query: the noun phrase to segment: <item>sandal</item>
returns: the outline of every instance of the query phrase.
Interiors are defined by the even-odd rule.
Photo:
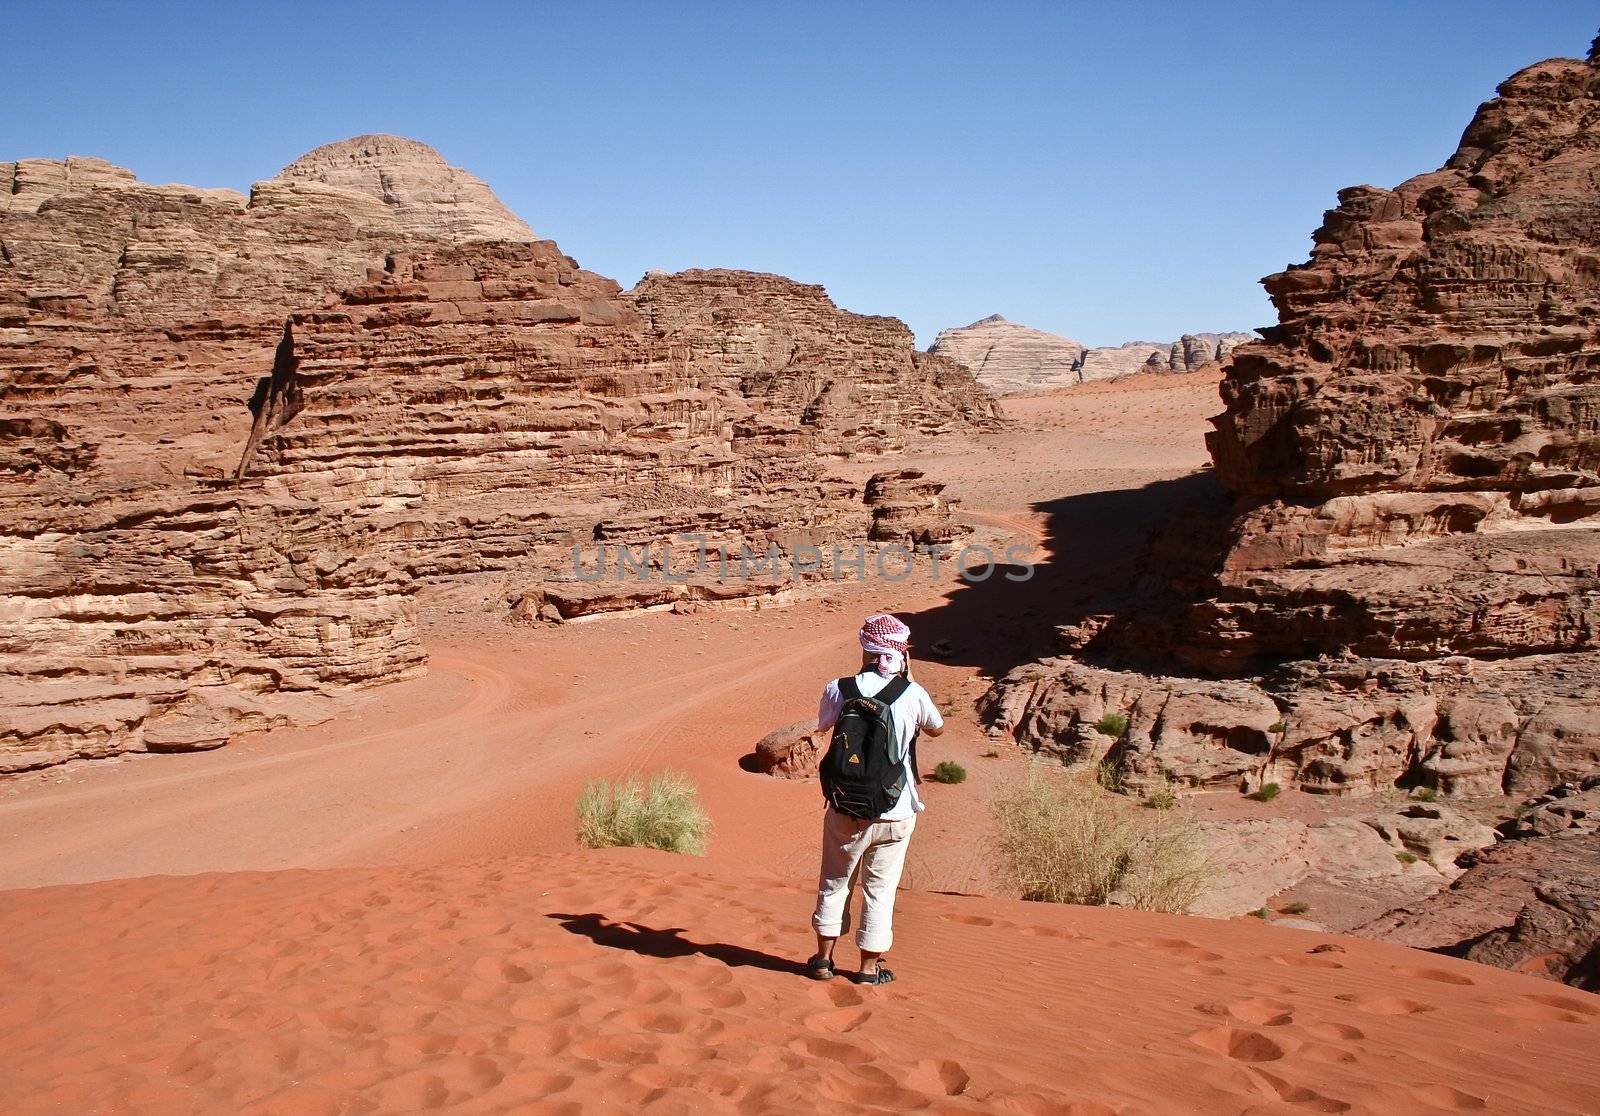
[[[861,985],[883,985],[896,980],[893,971],[880,964],[874,973],[868,973],[864,971],[858,972],[854,982]]]
[[[812,979],[822,981],[832,979],[836,974],[833,961],[819,955],[809,959],[806,964],[807,975]]]

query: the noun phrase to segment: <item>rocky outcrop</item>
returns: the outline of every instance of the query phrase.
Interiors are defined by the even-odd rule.
[[[874,474],[867,482],[864,497],[873,517],[868,536],[870,540],[920,548],[949,543],[971,530],[952,518],[953,502],[944,495],[944,484],[928,479],[920,469],[902,469]]]
[[[1600,884],[1594,869],[1600,862],[1600,833],[1576,830],[1555,836],[1506,841],[1476,856],[1467,871],[1445,890],[1418,904],[1398,908],[1356,929],[1356,933],[1559,980],[1600,993]]]
[[[938,486],[886,481],[870,504],[862,483],[829,475],[827,463],[885,455],[920,437],[997,421],[993,400],[961,366],[916,351],[902,323],[841,312],[819,287],[735,271],[650,277],[631,293],[581,267],[508,213],[481,183],[412,141],[366,136],[312,152],[250,194],[148,185],[98,159],[0,164],[0,354],[0,770],[127,750],[215,746],[237,731],[315,715],[348,688],[400,678],[421,668],[415,586],[479,578],[485,595],[529,618],[568,618],[616,608],[717,604],[738,595],[769,600],[783,588],[760,578],[732,589],[711,583],[643,602],[660,587],[585,576],[594,543],[630,544],[659,564],[666,542],[689,533],[718,555],[866,540],[875,520],[898,539],[940,535]]]
[[[815,718],[795,722],[772,731],[758,741],[752,754],[752,769],[758,772],[784,778],[797,779],[809,778],[816,775],[819,763],[828,743],[825,733],[819,730]]]
[[[1046,388],[1081,382],[1080,372],[1087,347],[1073,339],[1020,325],[995,314],[963,327],[950,328],[940,332],[928,351],[952,360],[972,370],[979,382],[998,394]]]
[[[1595,710],[1596,672],[1590,654],[1483,660],[1461,657],[1423,663],[1352,658],[1290,663],[1262,678],[1218,679],[1152,674],[1090,666],[1069,658],[1049,659],[1013,670],[986,695],[980,711],[989,730],[1072,764],[1109,762],[1129,789],[1146,790],[1170,781],[1181,787],[1233,787],[1249,792],[1270,781],[1315,793],[1365,796],[1394,785],[1427,787],[1446,795],[1485,796],[1535,793],[1562,781],[1582,778],[1600,765],[1600,725]],[[1125,719],[1126,727],[1113,739],[1098,729],[1108,714]]]
[[[287,165],[274,180],[256,189],[285,196],[296,191],[319,193],[319,187],[370,198],[386,209],[400,232],[452,242],[476,240],[503,241],[532,241],[536,237],[527,224],[505,207],[484,182],[463,170],[448,165],[431,146],[393,135],[363,135],[318,147]]]
[[[1395,783],[1429,786],[1446,795],[1529,794],[1600,770],[1600,445],[1594,419],[1600,408],[1600,253],[1600,70],[1591,62],[1555,59],[1519,72],[1480,110],[1447,166],[1391,189],[1347,189],[1316,234],[1311,261],[1265,280],[1281,321],[1229,355],[1211,446],[1217,476],[1237,499],[1211,526],[1185,522],[1153,556],[1135,603],[1107,616],[1067,619],[1067,646],[1100,666],[1057,661],[1014,673],[990,699],[991,721],[1033,747],[1072,757],[1084,752],[1083,728],[1109,710],[1127,714],[1131,728],[1110,756],[1133,784],[1165,777],[1187,785],[1254,785],[1269,780],[1325,793],[1364,794]]]
[[[996,314],[964,327],[946,329],[939,334],[928,352],[952,359],[972,370],[979,382],[997,394],[1045,389],[1143,372],[1191,372],[1222,359],[1238,345],[1253,339],[1248,333],[1187,333],[1175,342],[1130,341],[1115,347],[1090,348],[1073,339],[1013,323]]]

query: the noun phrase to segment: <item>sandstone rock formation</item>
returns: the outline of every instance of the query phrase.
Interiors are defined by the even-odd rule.
[[[344,193],[372,197],[389,211],[397,228],[405,233],[454,242],[474,240],[534,241],[534,231],[502,204],[485,183],[463,170],[448,165],[431,147],[413,140],[389,135],[364,135],[318,147],[287,165],[272,182],[256,188],[260,191],[317,193],[318,185]]]
[[[760,772],[784,778],[801,779],[816,775],[820,760],[827,747],[826,734],[819,731],[815,717],[777,728],[757,742],[753,752],[753,769]]]
[[[1210,446],[1218,478],[1237,499],[1212,525],[1185,523],[1152,559],[1134,605],[1110,616],[1066,618],[1071,648],[1097,666],[1058,660],[1014,672],[988,700],[992,723],[1031,746],[1087,759],[1085,728],[1107,711],[1127,714],[1131,727],[1109,756],[1128,780],[1250,787],[1269,780],[1325,793],[1365,794],[1393,784],[1430,786],[1447,795],[1529,794],[1600,770],[1600,437],[1600,189],[1600,66],[1560,58],[1522,70],[1479,110],[1448,165],[1391,189],[1347,189],[1316,234],[1311,261],[1265,280],[1281,321],[1230,354]]]
[[[1187,333],[1175,342],[1130,341],[1115,347],[1090,348],[1073,339],[1013,323],[996,314],[964,327],[946,329],[940,333],[928,352],[946,357],[971,369],[979,382],[997,394],[1050,388],[1142,372],[1191,372],[1226,357],[1237,345],[1254,339],[1248,333]]]
[[[1081,382],[1080,370],[1087,347],[1073,339],[1011,322],[997,313],[966,326],[942,330],[928,350],[970,368],[979,382],[998,394],[1030,390]]]
[[[1356,929],[1356,933],[1459,956],[1482,963],[1534,973],[1600,993],[1600,880],[1594,869],[1600,862],[1600,833],[1592,829],[1504,842],[1476,856],[1471,867],[1448,888],[1418,904],[1400,907]]]
[[[917,437],[995,421],[995,403],[963,367],[917,352],[901,322],[840,312],[819,287],[735,271],[649,277],[633,292],[585,270],[506,211],[484,185],[411,140],[365,136],[314,151],[250,194],[148,185],[98,159],[0,163],[0,371],[0,771],[125,750],[216,746],[237,731],[313,715],[347,687],[389,681],[421,668],[415,586],[478,577],[486,594],[537,618],[652,604],[657,583],[591,583],[577,567],[596,540],[650,547],[655,564],[672,536],[693,532],[718,553],[781,550],[883,534],[933,538],[948,507],[932,485],[885,481],[871,503],[860,483],[829,476],[826,462],[883,455]],[[782,587],[758,581],[732,588],[702,584],[693,601],[772,595]]]

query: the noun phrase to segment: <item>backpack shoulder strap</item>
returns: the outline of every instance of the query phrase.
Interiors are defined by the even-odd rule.
[[[875,699],[886,705],[890,705],[906,692],[911,682],[903,675],[898,675],[874,695]]]
[[[842,701],[847,702],[861,696],[859,688],[853,676],[847,676],[837,680],[836,684],[841,696]]]

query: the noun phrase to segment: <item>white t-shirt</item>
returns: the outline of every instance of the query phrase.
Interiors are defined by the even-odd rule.
[[[944,725],[942,717],[925,688],[912,681],[903,693],[890,706],[896,739],[895,743],[907,773],[904,789],[896,803],[880,820],[898,821],[910,818],[925,808],[916,791],[916,773],[912,770],[909,751],[913,736],[922,728],[938,729]],[[838,719],[843,703],[837,680],[831,680],[824,688],[819,706],[818,723],[820,729],[830,729]],[[862,696],[874,696],[892,680],[870,670],[854,676],[857,687]]]

